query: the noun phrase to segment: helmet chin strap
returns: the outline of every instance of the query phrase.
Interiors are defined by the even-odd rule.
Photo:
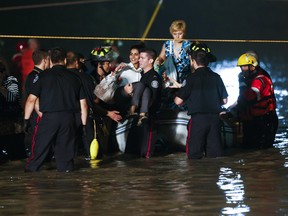
[[[101,63],[100,68],[100,70],[101,68],[105,75],[105,73],[106,73],[103,67],[103,63]]]
[[[103,75],[101,75],[102,76],[106,73],[103,67],[103,62],[99,62],[100,64],[100,66],[96,68],[99,68],[97,70],[101,69],[103,73]],[[100,76],[100,74],[99,72],[101,71],[97,71],[97,72]]]

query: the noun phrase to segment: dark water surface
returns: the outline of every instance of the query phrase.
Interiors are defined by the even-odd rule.
[[[257,151],[244,151],[237,149],[229,150],[226,157],[215,159],[206,159],[191,161],[187,161],[185,153],[177,153],[148,159],[142,159],[126,155],[120,155],[105,159],[101,163],[85,161],[79,157],[76,161],[76,171],[72,173],[57,173],[53,163],[46,165],[52,168],[38,173],[24,173],[23,168],[25,161],[12,161],[1,165],[0,185],[1,189],[0,202],[0,215],[132,215],[276,215],[288,215],[288,156],[288,148],[287,131],[278,132],[275,148]]]

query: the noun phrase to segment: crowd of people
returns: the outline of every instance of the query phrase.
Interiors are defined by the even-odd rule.
[[[259,58],[255,52],[249,51],[241,55],[238,60],[238,65],[241,69],[239,76],[239,96],[237,101],[227,109],[222,108],[228,102],[228,94],[221,78],[218,74],[210,69],[209,63],[217,61],[207,44],[185,40],[186,24],[184,20],[174,20],[169,29],[173,39],[165,42],[159,55],[154,49],[148,48],[143,44],[138,44],[131,46],[129,56],[130,63],[118,62],[119,54],[113,50],[111,46],[98,47],[92,50],[88,59],[74,51],[66,51],[59,47],[52,48],[48,50],[39,49],[37,39],[30,40],[26,43],[17,44],[19,53],[12,58],[22,76],[10,76],[7,72],[7,66],[0,58],[1,112],[4,108],[4,104],[21,104],[21,91],[24,104],[24,130],[27,135],[31,133],[31,145],[27,146],[29,153],[25,171],[30,172],[40,171],[46,161],[55,158],[57,170],[61,172],[69,172],[73,170],[75,157],[81,147],[86,158],[90,158],[90,144],[94,137],[96,127],[100,146],[99,159],[107,147],[102,143],[110,143],[112,136],[106,136],[112,131],[116,129],[118,123],[128,119],[136,120],[135,133],[140,144],[140,156],[147,158],[152,157],[156,138],[155,119],[159,111],[167,109],[178,110],[186,110],[191,117],[187,127],[188,133],[186,148],[186,154],[189,159],[199,159],[205,157],[223,157],[223,145],[221,141],[221,120],[233,115],[238,121],[243,122],[244,146],[250,148],[270,148],[273,144],[278,124],[278,120],[276,112],[276,101],[271,78],[267,72],[259,66]],[[88,74],[85,65],[89,61],[94,69]]]

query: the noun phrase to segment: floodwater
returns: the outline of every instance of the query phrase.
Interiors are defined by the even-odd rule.
[[[146,159],[142,159],[126,155],[119,155],[108,158],[100,162],[95,161],[89,162],[80,158],[76,159],[76,170],[71,173],[57,173],[54,168],[36,173],[23,173],[24,161],[13,161],[1,166],[0,188],[1,186],[0,215],[81,215],[168,215],[284,215],[288,215],[288,169],[287,144],[286,131],[276,137],[282,141],[275,144],[275,148],[257,151],[246,151],[235,150],[228,152],[226,157],[215,159],[206,159],[191,161],[187,160],[185,153],[178,153]],[[53,161],[50,167],[55,168]]]
[[[76,159],[76,170],[71,173],[59,173],[55,171],[55,162],[47,164],[44,171],[37,173],[23,173],[25,160],[10,161],[0,165],[0,215],[15,215],[44,216],[67,215],[71,216],[78,215],[135,215],[139,216],[162,215],[168,216],[197,215],[288,215],[288,141],[286,117],[287,96],[285,88],[286,78],[282,87],[276,89],[279,104],[278,109],[280,121],[280,125],[274,147],[270,149],[253,151],[245,151],[238,148],[226,149],[225,157],[215,159],[187,160],[185,153],[181,152],[144,159],[129,155],[121,155],[107,156],[101,161],[86,161],[80,157]]]

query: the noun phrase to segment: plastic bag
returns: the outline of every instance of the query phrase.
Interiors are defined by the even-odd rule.
[[[109,74],[97,85],[96,86],[94,92],[95,95],[104,102],[107,103],[111,104],[114,103],[113,97],[114,99],[114,94],[119,85],[117,80],[118,78],[118,76],[113,74]]]
[[[159,70],[161,74],[165,72],[167,77],[177,81],[178,79],[177,70],[172,56],[168,56],[165,61],[163,65],[160,70]],[[166,88],[173,84],[173,83],[169,81],[165,83],[165,88]]]

